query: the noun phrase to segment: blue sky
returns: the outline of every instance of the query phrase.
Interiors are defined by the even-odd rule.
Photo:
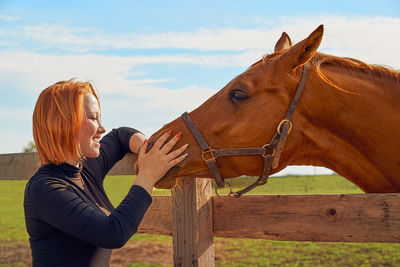
[[[350,56],[373,64],[384,64],[400,70],[400,1],[178,1],[18,1],[0,0],[0,139],[0,153],[21,152],[23,147],[32,139],[31,126],[31,116],[36,99],[41,90],[57,81],[75,77],[82,80],[90,80],[95,84],[100,94],[103,112],[103,120],[107,129],[124,125],[138,128],[148,135],[186,110],[192,110],[266,53],[270,53],[283,30],[296,42],[300,41],[321,24],[325,24],[325,33],[319,51],[340,56]]]

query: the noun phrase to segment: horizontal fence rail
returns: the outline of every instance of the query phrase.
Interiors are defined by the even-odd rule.
[[[247,195],[238,199],[231,197],[222,197],[212,196],[213,235],[217,237],[234,238],[250,238],[289,241],[358,242],[390,242],[395,243],[400,242],[400,194],[367,194],[363,195]],[[166,235],[170,235],[172,218],[171,198],[167,196],[154,196],[152,204],[139,229],[140,233],[154,233]]]
[[[19,180],[30,179],[39,168],[39,157],[37,152],[31,152],[27,153],[0,154],[0,180]],[[108,175],[129,175],[134,174],[133,168],[133,164],[136,162],[137,158],[136,154],[129,153],[120,161],[109,171]]]
[[[212,205],[212,231],[214,236],[218,237],[241,238],[255,238],[275,240],[298,241],[331,241],[360,242],[400,242],[400,194],[361,194],[359,195],[265,195],[261,196],[245,195],[238,199],[231,197],[211,197]],[[168,235],[172,235],[173,213],[172,196],[153,196],[153,202],[140,225],[139,232],[144,233]],[[0,154],[0,179],[29,179],[37,169],[39,160],[37,153]],[[134,174],[133,165],[136,160],[136,156],[128,153],[125,158],[116,164],[108,175],[117,175]]]

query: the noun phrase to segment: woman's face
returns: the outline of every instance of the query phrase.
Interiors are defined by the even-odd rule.
[[[100,121],[101,116],[100,111],[99,105],[96,98],[93,94],[89,93],[89,94],[84,95],[83,101],[84,115],[83,122],[78,136],[78,140],[80,147],[81,152],[84,157],[91,158],[95,158],[99,156],[100,150],[100,143],[99,143],[101,135],[106,131],[102,125]]]

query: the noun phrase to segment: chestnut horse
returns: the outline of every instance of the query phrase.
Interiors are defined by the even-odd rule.
[[[278,164],[272,168],[271,173],[275,173],[290,165],[309,165],[326,167],[345,177],[366,192],[400,192],[400,72],[380,66],[369,65],[355,59],[332,56],[316,52],[324,33],[322,24],[305,39],[293,46],[288,35],[284,32],[275,46],[275,52],[266,56],[230,82],[226,86],[189,114],[198,129],[213,149],[251,147],[263,147],[276,135],[277,127],[285,116],[303,72],[304,65],[309,63],[310,67],[304,90],[292,118],[292,128],[284,146]],[[161,188],[171,188],[175,185],[177,177],[213,177],[202,157],[202,151],[184,121],[181,116],[166,125],[150,138],[149,144],[166,130],[183,131],[182,137],[177,145],[189,143],[188,157],[178,166],[168,172],[155,186]],[[232,178],[242,175],[257,176],[262,174],[264,159],[260,155],[221,157],[215,161],[223,177]]]

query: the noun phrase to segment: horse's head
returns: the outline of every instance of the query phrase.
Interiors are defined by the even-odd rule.
[[[293,46],[287,34],[283,33],[275,46],[275,52],[265,57],[251,66],[248,70],[236,77],[218,92],[196,109],[190,112],[190,116],[210,146],[215,149],[228,148],[255,147],[261,147],[269,142],[276,132],[278,125],[285,115],[300,79],[302,66],[314,56],[322,38],[323,32],[322,24],[304,40]],[[163,179],[158,182],[156,186],[160,188],[172,188],[175,184],[176,177],[212,177],[202,157],[202,152],[197,142],[181,117],[167,124],[150,138],[149,144],[164,132],[171,129],[175,132],[182,131],[183,135],[177,146],[188,143],[188,157],[177,167],[172,168]],[[262,156],[235,156],[217,158],[218,167],[223,177],[230,178],[245,175],[255,176],[261,174],[264,162]],[[283,152],[279,165],[272,172],[276,172],[286,167],[288,154]],[[294,139],[293,135],[300,134],[296,129],[296,117],[295,115],[290,139]]]

